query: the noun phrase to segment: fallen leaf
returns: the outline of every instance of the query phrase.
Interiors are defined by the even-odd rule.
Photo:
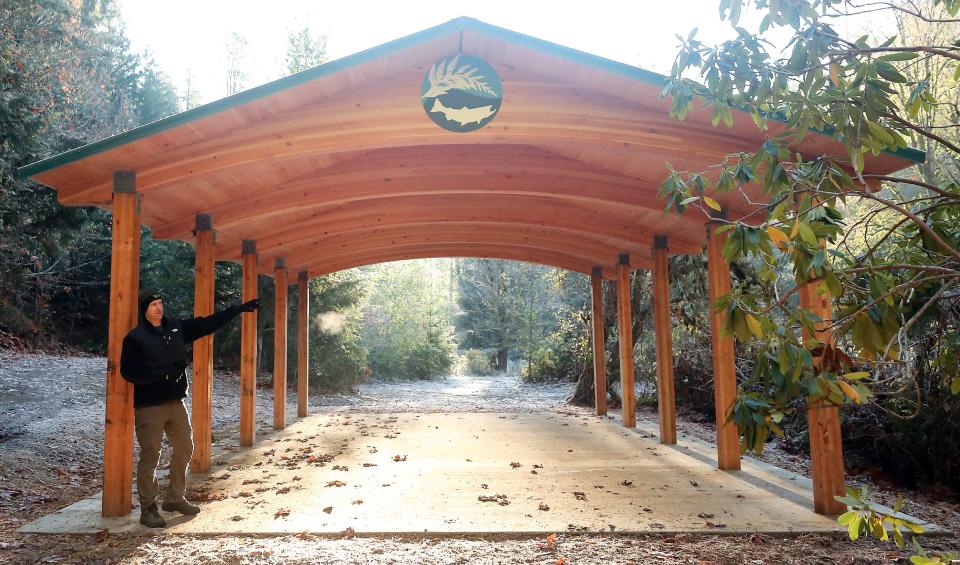
[[[284,517],[289,516],[290,512],[291,511],[287,508],[281,508],[274,515],[275,519],[282,517]]]
[[[624,486],[628,486],[628,487],[633,485],[633,482],[628,480],[624,480],[620,482],[620,485]]]
[[[577,500],[587,501],[587,498],[584,492],[580,491],[575,491],[573,494]]]
[[[325,487],[342,487],[346,485],[346,483],[342,481],[338,480],[331,480],[333,481],[328,481]]]
[[[333,508],[332,506],[328,506],[323,509],[323,512],[329,514],[332,512]]]
[[[408,456],[404,455],[402,456],[398,454],[393,457],[393,461],[396,462],[406,461]]]
[[[290,487],[284,487],[277,489],[276,494],[280,495],[281,494],[286,494],[290,492]]]
[[[690,484],[695,487],[698,487],[699,485],[696,481],[692,480],[689,480]]]
[[[510,503],[506,495],[502,494],[497,494],[493,495],[482,495],[478,496],[478,500],[482,502],[496,502],[498,505],[503,506],[509,505]]]
[[[698,515],[697,515],[699,518],[708,519],[714,518],[714,514],[710,513],[698,513]]]
[[[550,507],[548,505],[544,503],[540,503],[538,509],[538,510],[543,511],[549,511],[550,509]],[[552,534],[550,535],[555,535],[553,534]]]
[[[515,469],[521,467],[522,465],[521,463],[517,462],[512,462],[511,461],[510,466]]]
[[[229,518],[233,521],[241,521],[245,519],[244,517],[239,515],[236,515]]]

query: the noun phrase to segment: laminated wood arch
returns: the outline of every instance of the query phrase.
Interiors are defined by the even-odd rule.
[[[657,240],[661,274],[668,254],[699,253],[707,242],[706,217],[692,207],[681,215],[664,210],[657,194],[671,164],[677,171],[708,171],[729,153],[757,150],[767,138],[784,132],[783,123],[770,120],[767,131],[758,131],[749,115],[735,111],[733,128],[713,128],[710,110],[697,103],[683,122],[668,118],[669,101],[660,98],[666,77],[466,18],[459,19],[20,168],[18,173],[55,189],[64,205],[96,205],[135,220],[118,238],[135,238],[140,222],[152,228],[153,237],[194,242],[198,215],[213,231],[203,245],[204,260],[242,261],[251,294],[258,274],[273,276],[281,263],[298,281],[298,340],[307,341],[307,277],[379,262],[430,257],[489,257],[541,263],[585,273],[616,280],[625,289],[631,268],[649,268]],[[425,113],[418,91],[432,65],[459,53],[482,59],[500,76],[504,94],[496,117],[482,128],[465,133],[443,130]],[[111,368],[107,411],[112,422],[105,451],[105,477],[128,477],[133,442],[125,384]],[[131,259],[113,277],[110,342],[116,344],[124,323],[135,318],[129,287],[139,270]],[[904,148],[894,153],[865,154],[864,173],[882,176],[923,160],[924,153]],[[764,193],[749,184],[740,192],[710,195],[732,216],[738,217],[764,206]],[[830,137],[812,133],[790,147],[801,154],[846,156],[845,148]],[[107,483],[103,500],[107,516],[129,512],[128,482]],[[714,291],[729,277],[714,240],[709,268]],[[298,358],[298,414],[306,416],[307,358]],[[253,389],[244,402],[245,443],[252,440]],[[732,360],[716,365],[715,375],[733,375]],[[628,293],[620,292],[617,308],[629,313]],[[669,332],[669,312],[661,312],[659,332]],[[256,348],[247,348],[248,367]],[[116,365],[113,347],[108,367]]]

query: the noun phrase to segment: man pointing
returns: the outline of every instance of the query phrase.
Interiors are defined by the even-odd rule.
[[[192,430],[184,402],[188,386],[185,370],[187,363],[186,344],[214,332],[242,312],[251,312],[258,309],[260,303],[255,299],[226,309],[208,316],[182,320],[168,318],[163,315],[163,299],[157,291],[143,291],[139,297],[139,323],[123,340],[120,371],[123,377],[134,385],[135,432],[141,451],[137,471],[137,486],[141,511],[140,522],[149,527],[165,527],[166,521],[159,514],[156,503],[158,484],[155,473],[159,460],[163,436],[165,432],[173,450],[169,470],[169,483],[161,508],[165,511],[174,511],[191,515],[197,514],[201,509],[185,500],[185,473],[193,452]]]

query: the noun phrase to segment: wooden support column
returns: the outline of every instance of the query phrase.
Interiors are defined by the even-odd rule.
[[[308,413],[309,373],[309,298],[308,277],[306,272],[300,272],[298,278],[298,373],[297,392],[298,417],[306,417]]]
[[[820,514],[837,515],[846,511],[846,506],[833,497],[845,495],[845,472],[844,468],[839,406],[816,398],[808,398],[808,424],[810,444],[815,511]],[[825,344],[833,344],[832,334],[826,327],[833,318],[831,297],[821,280],[812,280],[801,286],[799,292],[801,306],[826,321],[817,323],[815,336],[818,341]],[[810,336],[804,331],[804,339],[809,340]]]
[[[605,348],[602,289],[602,267],[594,267],[591,276],[592,302],[592,338],[595,384],[595,407],[597,415],[603,416],[607,414],[607,398],[605,367]]]
[[[257,331],[257,311],[241,313],[241,363],[240,402],[240,447],[251,447],[255,441],[255,418]],[[244,240],[242,244],[242,262],[243,266],[242,283],[242,302],[258,298],[258,260],[255,241]]]
[[[720,234],[714,233],[722,224],[710,221],[707,225],[707,252],[713,370],[717,436],[718,468],[726,470],[740,470],[739,437],[735,424],[727,421],[729,412],[735,400],[737,391],[733,334],[723,330],[726,324],[726,313],[716,311],[713,305],[719,297],[729,293],[731,288],[729,263],[723,257],[722,250],[727,237],[726,232]]]
[[[636,427],[636,411],[634,383],[634,372],[630,275],[629,254],[621,254],[617,267],[617,294],[620,362],[622,406],[622,418],[624,427]]]
[[[132,385],[120,374],[120,360],[123,338],[138,324],[138,308],[137,301],[139,285],[140,239],[141,226],[135,174],[131,172],[115,172],[113,183],[113,201],[111,271],[109,303],[106,402],[104,434],[102,516],[124,516],[130,513],[132,506],[132,479],[134,422]]]
[[[194,449],[190,467],[192,473],[208,473],[210,468],[212,435],[212,384],[213,362],[213,334],[195,340],[193,347],[193,366],[192,399],[191,406]],[[214,313],[215,267],[214,241],[215,235],[212,226],[212,220],[210,214],[198,214],[196,218],[195,231],[195,286],[194,317],[208,316]]]
[[[657,381],[660,440],[662,444],[676,444],[676,417],[672,341],[672,327],[670,309],[669,271],[668,254],[668,241],[666,235],[657,235],[654,239],[653,261],[653,307],[657,362]]]
[[[274,429],[284,429],[286,418],[285,411],[286,405],[287,370],[287,318],[288,274],[282,258],[278,258],[276,262],[274,279],[275,285],[274,355],[274,383],[273,387],[274,399]]]

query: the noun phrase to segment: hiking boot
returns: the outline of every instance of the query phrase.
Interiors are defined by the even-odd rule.
[[[187,515],[197,515],[200,511],[200,507],[190,503],[185,500],[182,500],[178,502],[164,502],[162,505],[162,510],[170,512],[175,511]]]
[[[151,504],[151,505],[141,510],[140,523],[151,528],[162,528],[166,526],[166,522],[164,518],[160,516],[156,504]]]

